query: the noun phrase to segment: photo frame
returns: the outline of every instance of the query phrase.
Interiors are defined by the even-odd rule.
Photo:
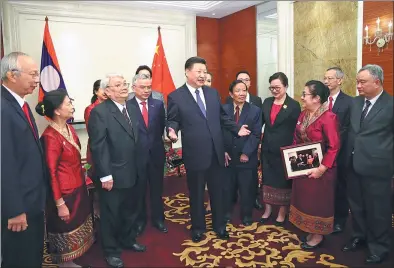
[[[283,147],[280,148],[281,152],[282,159],[285,171],[286,176],[288,180],[306,176],[311,169],[315,168],[320,166],[323,156],[322,145],[322,141],[312,142]]]

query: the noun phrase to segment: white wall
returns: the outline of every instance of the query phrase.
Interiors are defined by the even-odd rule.
[[[143,64],[151,66],[157,40],[157,26],[161,27],[162,39],[167,59],[174,82],[177,87],[184,83],[184,63],[187,58],[196,55],[196,24],[194,15],[156,10],[137,10],[133,8],[85,3],[44,1],[6,1],[4,5],[4,34],[5,52],[22,51],[30,55],[40,64],[45,20],[46,15],[49,19],[49,27],[59,63],[68,92],[75,100],[75,120],[83,120],[83,110],[89,105],[94,81],[103,77],[110,72],[119,72],[124,74],[127,80],[131,80],[136,68]],[[34,113],[40,133],[44,130],[47,124],[46,120]],[[28,96],[26,100],[32,108],[37,104],[38,89],[32,95]],[[87,134],[85,129],[78,129],[78,134],[84,149],[87,141]]]
[[[278,71],[277,46],[278,48],[277,39],[276,21],[268,21],[264,20],[262,21],[258,21],[257,28],[257,44],[258,66],[258,95],[263,99],[272,96],[268,89],[269,85],[269,77],[273,74]]]

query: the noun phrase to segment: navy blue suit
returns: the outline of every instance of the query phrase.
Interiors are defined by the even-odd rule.
[[[160,100],[151,97],[147,100],[148,118],[148,126],[146,126],[139,105],[135,97],[127,102],[137,107],[135,108],[139,122],[139,139],[137,144],[138,152],[138,165],[142,172],[141,180],[138,181],[139,204],[138,208],[139,210],[136,223],[144,226],[147,220],[145,197],[146,199],[147,183],[149,182],[150,201],[152,222],[164,222],[164,211],[162,198],[165,156],[165,152],[163,139],[163,135],[165,127],[165,114],[164,103]]]
[[[230,155],[231,160],[229,165],[231,177],[226,184],[227,213],[231,213],[234,197],[237,192],[237,185],[239,189],[241,202],[241,219],[245,221],[251,220],[252,216],[253,204],[255,200],[255,183],[253,173],[258,163],[257,149],[260,141],[261,129],[261,109],[255,105],[245,102],[241,111],[238,123],[238,126],[247,125],[251,133],[249,136],[241,137],[235,137],[225,129],[223,130],[224,134],[225,148],[226,152]],[[232,119],[234,118],[234,103],[223,105],[223,108]],[[249,161],[245,163],[240,162],[240,156],[243,154],[248,155]]]
[[[223,231],[225,227],[224,214],[224,209],[222,201],[222,182],[224,167],[224,147],[222,127],[228,129],[236,136],[240,128],[236,124],[223,110],[217,90],[206,86],[202,87],[206,105],[206,118],[201,111],[196,101],[185,84],[173,92],[168,97],[168,109],[167,126],[175,130],[176,134],[180,129],[181,133],[183,158],[187,174],[187,181],[189,190],[191,211],[192,231],[197,232],[205,232],[205,220],[204,195],[205,182],[207,184],[212,208],[213,218],[213,227],[215,231],[219,232]]]
[[[29,108],[29,112],[34,130],[31,127],[20,105],[14,97],[6,88],[2,86],[1,93],[1,188],[2,252],[2,267],[27,267],[29,266],[40,267],[42,262],[44,230],[44,211],[48,188],[47,171],[43,151],[40,140],[36,139],[38,135],[37,127],[33,116]],[[7,229],[8,219],[15,217],[26,212],[28,228],[22,232],[13,232]]]

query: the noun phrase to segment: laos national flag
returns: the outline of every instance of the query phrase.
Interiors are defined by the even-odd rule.
[[[61,73],[60,66],[57,59],[56,53],[54,47],[49,30],[48,22],[48,18],[46,16],[45,21],[45,25],[43,42],[42,51],[40,73],[40,82],[38,102],[42,101],[43,98],[46,93],[55,90],[63,90],[67,93],[66,87]]]

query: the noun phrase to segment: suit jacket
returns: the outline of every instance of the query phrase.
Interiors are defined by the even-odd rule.
[[[249,93],[249,103],[252,104],[253,104],[259,108],[262,109],[262,99],[258,96],[253,95]],[[233,103],[233,98],[230,96],[229,95],[226,99],[226,103],[229,104]]]
[[[344,158],[346,149],[346,145],[349,127],[350,125],[350,112],[351,106],[353,102],[353,97],[349,96],[341,91],[340,92],[336,100],[332,109],[332,112],[336,114],[340,124],[340,132],[341,144],[341,148],[338,154],[338,160],[337,162],[339,166],[345,165],[345,160]]]
[[[226,114],[220,102],[220,98],[217,90],[206,86],[202,87],[204,94],[206,105],[206,118],[203,114],[193,96],[185,84],[168,95],[168,116],[167,127],[173,128],[176,133],[181,129],[182,149],[182,155],[186,169],[195,170],[204,170],[209,168],[214,157],[217,158],[219,165],[224,166],[224,147],[222,127],[228,129],[235,135],[237,135],[239,128],[235,122]]]
[[[127,102],[136,107],[136,111],[139,122],[139,131],[138,152],[138,159],[141,164],[145,166],[150,161],[155,164],[160,168],[164,168],[163,166],[165,162],[165,152],[163,138],[163,134],[165,127],[165,118],[164,103],[161,101],[150,97],[147,101],[148,111],[148,128],[146,125],[142,115],[141,110],[137,101],[135,97]]]
[[[301,112],[301,109],[299,103],[287,95],[281,109],[277,115],[273,125],[271,123],[270,115],[271,111],[274,101],[274,97],[270,97],[265,99],[263,105],[262,113],[263,113],[262,119],[263,125],[265,125],[263,138],[262,143],[262,153],[270,153],[280,157],[280,147],[288,146],[292,144],[293,139],[293,135],[295,130],[298,118]]]
[[[227,130],[223,128],[225,148],[225,151],[229,153],[231,158],[230,165],[243,168],[256,168],[258,162],[257,151],[260,139],[261,133],[261,110],[256,106],[252,104],[245,102],[241,112],[238,124],[239,128],[243,125],[248,125],[248,129],[251,130],[251,134],[248,136],[240,137],[236,137]],[[223,105],[223,108],[229,116],[230,118],[234,120],[234,103]],[[240,162],[240,158],[241,154],[248,155],[249,161],[245,163]]]
[[[356,173],[364,176],[377,177],[385,179],[391,179],[394,173],[393,154],[394,127],[393,104],[393,97],[384,91],[369,111],[363,122],[363,126],[360,128],[360,120],[365,100],[362,96],[355,97],[350,114],[350,126],[348,135],[346,156],[347,164],[353,164]],[[353,163],[350,162],[352,153],[354,151],[353,159]]]
[[[126,108],[133,126],[129,125],[122,113],[113,101],[108,99],[95,107],[91,112],[88,124],[89,144],[94,164],[96,175],[96,183],[100,183],[100,178],[110,175],[112,175],[114,182],[114,188],[128,188],[133,186],[136,182],[138,175],[136,158],[138,157],[137,146],[139,130],[139,122],[136,108],[128,103],[126,104]]]
[[[21,107],[15,98],[9,92],[3,85],[1,88],[1,187],[1,211],[2,219],[6,220],[24,213],[32,215],[44,211],[48,188],[47,173],[43,150],[40,141],[35,138],[34,134],[38,137],[37,127],[33,115],[30,110],[30,117],[34,128],[34,133]]]

